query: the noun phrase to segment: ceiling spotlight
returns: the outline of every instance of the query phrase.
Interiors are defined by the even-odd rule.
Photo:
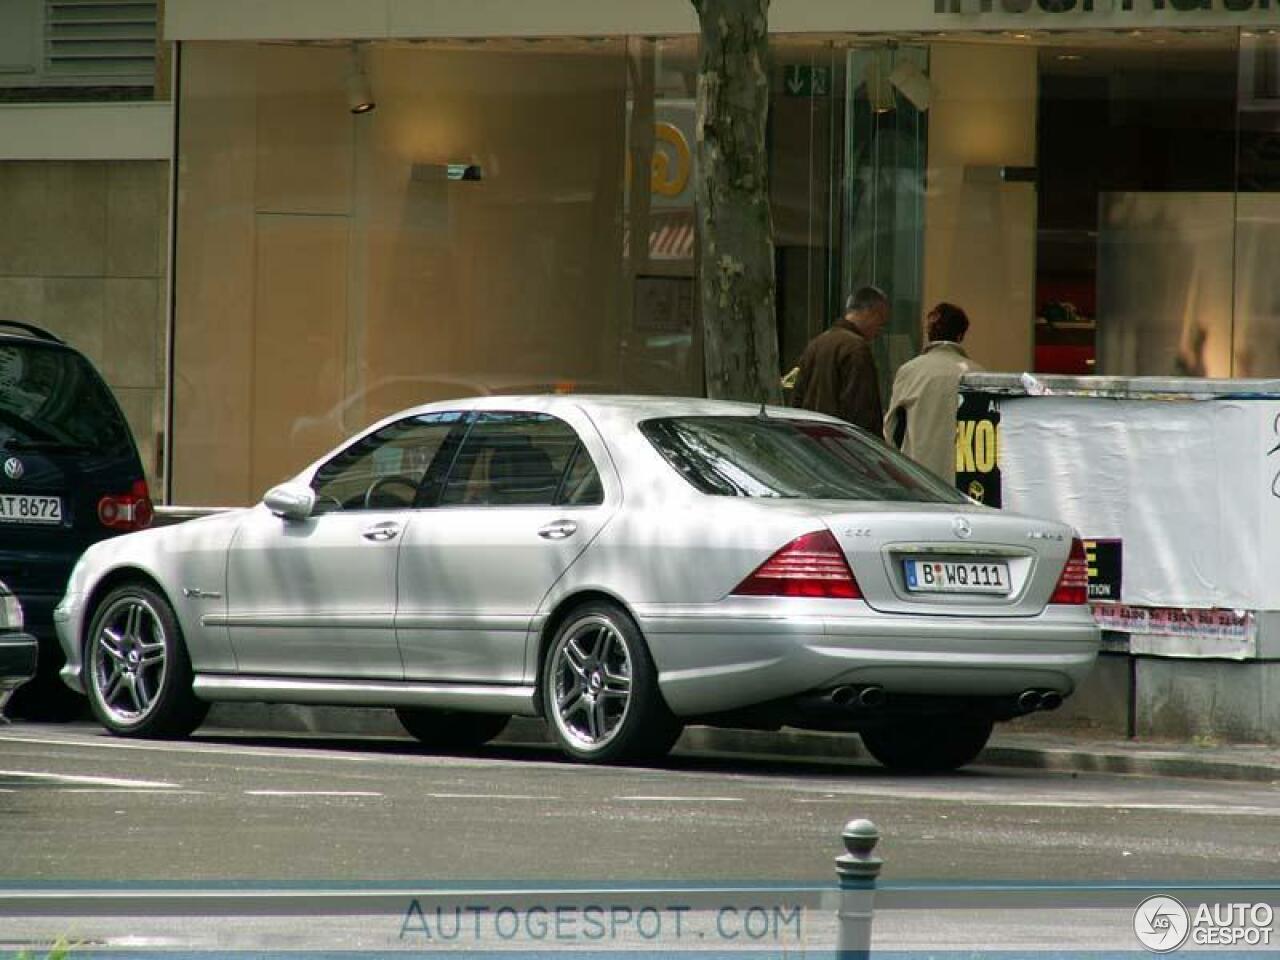
[[[375,109],[377,104],[369,81],[362,64],[358,45],[352,43],[349,69],[345,81],[345,88],[347,103],[350,112],[357,115],[367,113]]]

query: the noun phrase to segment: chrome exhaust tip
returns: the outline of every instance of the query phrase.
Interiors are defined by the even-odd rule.
[[[884,705],[886,698],[883,688],[879,686],[869,686],[862,689],[857,696],[857,704],[861,707],[871,709],[882,707]]]
[[[858,695],[858,691],[854,687],[848,686],[842,686],[836,688],[829,693],[829,698],[834,705],[841,707],[848,707],[853,704]]]
[[[1041,695],[1039,703],[1039,709],[1046,711],[1056,710],[1063,704],[1063,696],[1055,691],[1046,691]]]
[[[1033,689],[1029,689],[1024,691],[1018,695],[1016,702],[1019,710],[1025,713],[1033,712],[1042,707],[1042,696],[1040,692]]]

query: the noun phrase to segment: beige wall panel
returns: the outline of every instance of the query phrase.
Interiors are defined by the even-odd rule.
[[[46,165],[34,162],[13,161],[0,163],[0,208],[3,212],[4,224],[0,232],[0,276],[34,276],[44,273],[41,252],[35,244],[48,193]]]
[[[269,487],[291,477],[329,445],[313,446],[313,438],[296,435],[293,428],[298,419],[335,410],[344,398],[347,255],[349,221],[342,217],[263,216],[258,217],[258,264],[255,297],[256,326],[254,344],[252,455],[252,489],[258,497]]]
[[[930,71],[935,96],[929,115],[929,178],[925,217],[925,310],[942,299],[964,307],[973,323],[965,342],[972,357],[991,371],[1020,371],[1030,369],[1034,323],[1034,271],[1036,195],[1032,184],[979,182],[966,178],[966,169],[1035,165],[1036,140],[1037,66],[1035,49],[935,44],[931,51]]]
[[[34,323],[50,330],[87,355],[122,404],[138,442],[154,493],[161,493],[155,456],[156,438],[163,425],[164,329],[162,291],[168,196],[167,161],[80,162],[76,161],[28,162],[0,162],[0,207],[8,217],[0,231],[0,317]],[[121,279],[102,276],[105,269],[150,272],[139,278]],[[18,269],[28,275],[3,276]]]
[[[168,229],[169,165],[166,161],[120,161],[107,164],[107,203],[105,272],[108,277],[161,277],[166,269]]]
[[[55,276],[101,276],[104,272],[106,257],[106,187],[107,163],[90,161],[60,161],[47,164],[47,191],[43,213],[37,224],[32,240],[40,257],[42,274]]]
[[[164,27],[164,38],[169,40],[304,39],[343,38],[385,35],[387,23],[385,0],[291,0],[267,2],[263,0],[220,0],[212,4],[205,0],[166,0]]]
[[[42,278],[30,277],[12,277],[0,276],[0,317],[37,324],[42,323],[44,292],[44,284]]]
[[[410,47],[369,50],[368,70],[380,105],[374,113],[352,119],[340,98],[344,50],[199,44],[184,47],[184,94],[178,214],[174,500],[190,503],[247,503],[373,418],[420,401],[571,381],[580,386],[616,386],[623,284],[621,217],[626,74],[621,42],[611,42],[586,55],[427,51]],[[485,171],[480,182],[446,182],[445,163],[476,163]],[[259,94],[280,85],[294,92],[294,107]]]
[[[168,159],[172,156],[173,108],[171,103],[154,101],[127,102],[0,103],[0,160],[74,160],[87,161]]]
[[[170,39],[242,39],[464,36],[560,36],[692,33],[698,25],[690,0],[389,0],[180,0],[168,0],[164,35]],[[1099,2],[1086,10],[1082,3],[1062,12],[1048,12],[1036,3],[997,4],[987,13],[938,13],[935,0],[772,0],[769,23],[774,32],[914,31],[983,29],[988,30],[1166,27],[1273,26],[1274,9],[1260,2],[1241,12],[1216,2],[1207,10],[1182,11],[1170,4],[1137,3],[1128,11],[1118,2]]]
[[[41,325],[86,355],[101,372],[104,358],[104,281],[99,278],[82,279],[54,278],[44,280],[43,307]]]
[[[256,49],[252,46],[192,44],[184,47],[182,58],[184,99],[179,149],[178,250],[175,267],[173,501],[187,504],[236,505],[251,502],[255,493],[250,472],[255,244],[254,199],[256,120]]]
[[[117,400],[134,437],[152,497],[158,500],[160,493],[160,464],[158,458],[158,440],[164,428],[163,405],[163,391],[159,389],[133,388],[113,388],[112,392]]]
[[[353,61],[349,49],[268,46],[260,48],[258,59],[257,162],[256,206],[260,213],[349,213],[352,183],[352,126],[361,119],[349,114],[343,81]]]
[[[693,33],[698,29],[696,13],[688,0],[505,0],[477,0],[464,4],[448,0],[385,0],[388,12],[388,30],[394,36],[516,36],[647,35]]]
[[[157,304],[163,288],[162,280],[153,278],[109,278],[104,281],[104,301],[102,363],[100,371],[105,379],[115,387],[142,388],[158,388],[163,382],[156,377],[157,355],[163,342],[161,330],[157,326]]]
[[[569,379],[598,381],[614,378],[621,292],[621,195],[625,76],[620,44],[613,52],[589,56],[515,55],[488,52],[425,55],[411,50],[378,50],[371,67],[380,107],[361,132],[361,164],[371,171],[366,201],[358,216],[367,272],[363,289],[353,291],[365,308],[359,353],[367,383],[390,376],[453,379],[456,394],[467,380],[479,388]],[[442,166],[451,162],[480,163],[485,173],[481,182],[444,182]]]
[[[0,230],[0,274],[11,275],[82,277],[102,275],[105,259],[106,186],[106,164],[98,162],[55,161],[16,161],[0,163],[0,205],[4,218],[4,228]]]

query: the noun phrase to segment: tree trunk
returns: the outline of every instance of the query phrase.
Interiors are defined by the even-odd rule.
[[[692,0],[701,24],[701,54],[697,93],[697,147],[696,186],[701,264],[701,300],[708,396],[715,398],[778,402],[780,395],[772,226],[768,192],[765,134],[769,102],[767,19],[769,0]]]

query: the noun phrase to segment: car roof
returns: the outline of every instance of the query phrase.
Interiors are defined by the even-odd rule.
[[[49,331],[35,325],[20,321],[0,319],[0,338],[7,341],[34,342],[66,346],[66,342]]]
[[[568,409],[578,409],[593,417],[634,423],[653,418],[684,416],[757,416],[763,408],[758,404],[701,398],[640,395],[539,394],[535,395],[499,395],[463,398],[452,401],[439,401],[402,411],[394,419],[407,414],[439,412],[443,410],[524,410],[551,413]],[[789,419],[834,419],[811,411],[778,406],[764,406],[767,416]]]

